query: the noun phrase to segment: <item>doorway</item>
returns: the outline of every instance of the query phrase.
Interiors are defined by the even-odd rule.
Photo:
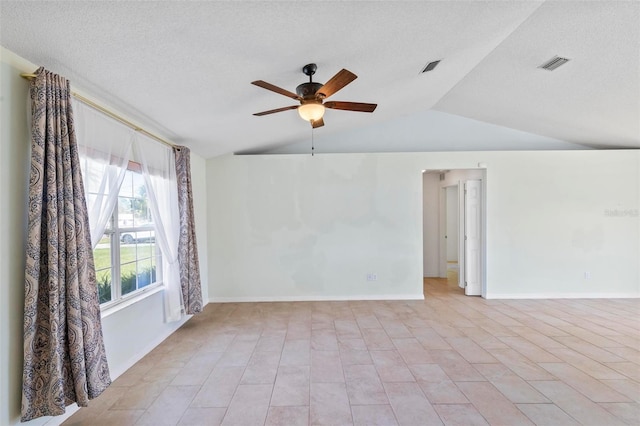
[[[447,280],[450,286],[458,286],[465,295],[483,296],[486,294],[484,278],[484,257],[485,246],[484,242],[485,174],[484,169],[460,169],[456,170],[424,170],[423,175],[423,277],[428,278],[436,277]]]

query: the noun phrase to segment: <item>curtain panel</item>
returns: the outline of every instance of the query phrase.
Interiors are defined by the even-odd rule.
[[[31,83],[30,92],[32,110],[31,131],[31,165],[28,201],[28,221],[25,278],[24,349],[22,400],[22,422],[43,416],[64,414],[66,406],[74,402],[81,406],[87,406],[89,400],[99,396],[111,383],[103,339],[88,216],[78,154],[72,111],[69,81],[40,67]]]
[[[156,232],[156,237],[162,253],[162,279],[164,287],[165,322],[179,321],[184,315],[184,307],[180,285],[180,278],[178,258],[179,224],[178,199],[176,178],[175,157],[171,149],[160,145],[154,140],[138,133],[134,138],[133,149],[134,158],[141,163]]]
[[[77,132],[78,147],[84,184],[85,195],[87,202],[92,243],[92,248],[95,248],[103,236],[106,228],[117,205],[119,192],[126,173],[129,161],[132,157],[132,147],[135,131],[127,127],[89,106],[77,100],[71,100],[74,113]]]
[[[190,149],[183,146],[174,148],[177,178],[180,231],[178,253],[181,291],[186,314],[196,314],[202,312],[203,307],[199,263],[196,238],[191,176],[190,157]]]

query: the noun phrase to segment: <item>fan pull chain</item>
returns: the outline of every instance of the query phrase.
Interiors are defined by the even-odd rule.
[[[311,153],[313,157],[314,155],[314,130],[312,127],[311,144]]]

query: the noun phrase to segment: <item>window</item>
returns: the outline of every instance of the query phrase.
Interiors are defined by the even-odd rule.
[[[149,206],[149,199],[139,163],[130,162],[118,195],[118,203],[101,240],[94,249],[94,256],[100,303],[105,306],[115,304],[160,282],[161,278],[161,253],[156,243],[154,225]]]

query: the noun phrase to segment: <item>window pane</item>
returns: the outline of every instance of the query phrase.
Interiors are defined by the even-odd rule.
[[[142,288],[155,282],[155,270],[152,263],[152,258],[148,258],[146,259],[138,261],[138,288]]]
[[[121,265],[121,277],[120,275],[122,294],[123,296],[137,289],[136,282],[136,262],[132,262],[125,264]]]
[[[115,301],[119,298],[125,296],[154,283],[161,279],[161,271],[156,269],[161,259],[160,252],[156,245],[155,231],[149,206],[149,201],[143,176],[138,169],[131,168],[134,163],[130,163],[118,196],[118,206],[103,237],[94,251],[96,266],[97,277],[100,284],[100,303]],[[111,246],[115,252],[111,254]],[[119,269],[119,274],[114,273]],[[111,264],[116,261],[116,265]]]
[[[96,279],[98,287],[99,299],[100,304],[108,302],[112,300],[112,287],[111,272],[111,268],[107,268],[109,269],[96,270]]]
[[[133,189],[133,177],[134,173],[127,171],[124,178],[122,185],[118,194],[122,197],[132,197],[134,196]]]

